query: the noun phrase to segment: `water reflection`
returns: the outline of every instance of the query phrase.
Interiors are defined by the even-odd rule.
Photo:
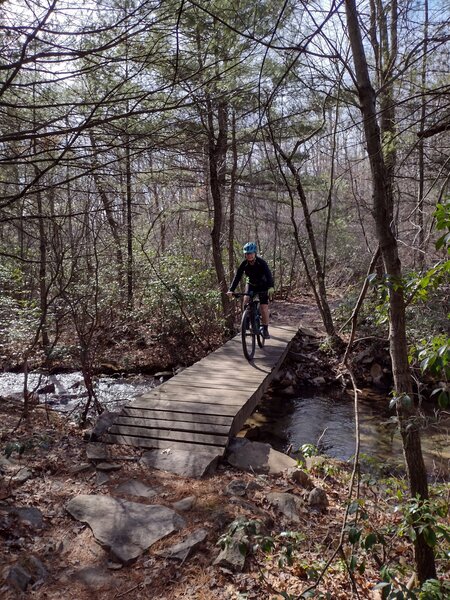
[[[320,439],[320,449],[329,456],[343,460],[350,460],[355,454],[355,423],[353,395],[348,393],[327,395],[315,393],[289,399],[275,396],[270,399],[270,404],[283,404],[285,409],[273,419],[270,415],[264,428],[268,441],[279,440],[278,449],[285,450],[291,446],[294,453],[304,444],[317,444]],[[360,453],[389,465],[390,470],[404,469],[401,438],[396,426],[390,419],[395,413],[389,410],[389,397],[379,395],[369,390],[363,390],[359,397]],[[437,423],[431,407],[426,410],[424,421],[425,428],[422,433],[422,447],[425,461],[429,473],[441,476],[450,473],[450,447],[449,443],[450,419]]]

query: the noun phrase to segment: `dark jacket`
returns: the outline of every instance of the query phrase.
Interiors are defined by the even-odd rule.
[[[235,276],[230,286],[229,290],[233,292],[239,283],[244,273],[247,277],[247,282],[259,290],[267,290],[270,288],[274,287],[274,282],[272,274],[268,265],[265,260],[258,256],[256,256],[255,264],[251,265],[245,259],[238,268]]]

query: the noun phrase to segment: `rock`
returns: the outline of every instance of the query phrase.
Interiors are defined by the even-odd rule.
[[[277,508],[279,512],[280,512],[287,517],[289,521],[297,523],[300,522],[300,518],[299,513],[302,513],[303,503],[300,498],[292,494],[280,492],[271,492],[266,497],[269,503]]]
[[[312,384],[316,386],[326,385],[326,381],[324,377],[319,376],[312,379]]]
[[[168,558],[179,560],[183,562],[190,556],[195,549],[197,547],[207,538],[207,531],[204,529],[198,529],[192,533],[180,543],[174,545],[167,549],[155,552],[157,555]]]
[[[55,385],[54,383],[50,383],[42,387],[37,390],[37,394],[44,394],[55,393]]]
[[[247,488],[246,482],[239,480],[232,480],[228,485],[225,490],[225,495],[236,496],[245,496]]]
[[[16,471],[18,467],[14,464],[13,459],[9,459],[5,457],[7,456],[0,455],[0,469],[5,472],[11,472]]]
[[[100,471],[96,473],[96,478],[95,485],[98,487],[107,483],[110,479],[109,474],[105,472],[101,471]]]
[[[99,417],[94,427],[90,433],[90,441],[99,441],[103,433],[106,433],[111,426],[113,425],[115,420],[120,414],[119,412],[104,411]]]
[[[101,462],[96,465],[96,469],[99,471],[109,472],[116,471],[120,470],[122,467],[122,465],[117,463]]]
[[[80,495],[69,501],[66,507],[69,513],[76,519],[89,525],[97,541],[103,546],[110,549],[111,553],[122,563],[128,563],[139,556],[158,540],[173,532],[178,530],[185,525],[184,519],[171,509],[158,505],[144,505],[104,495]]]
[[[308,471],[312,470],[317,467],[319,467],[325,464],[327,460],[326,456],[321,455],[319,456],[314,456],[306,457],[305,460],[306,467]]]
[[[25,591],[28,586],[32,584],[34,589],[44,582],[48,576],[47,570],[43,563],[38,558],[33,555],[29,555],[31,556],[21,559],[20,563],[7,568],[3,572],[4,579],[9,586],[18,591]]]
[[[327,507],[329,503],[327,496],[325,491],[320,488],[316,488],[312,489],[309,495],[308,499],[308,503],[310,507],[314,510],[320,511],[324,511]]]
[[[235,438],[229,445],[227,460],[231,465],[246,471],[261,473],[279,474],[289,468],[296,466],[297,462],[286,455],[271,448],[270,444],[258,442],[252,442],[246,439],[242,439]]]
[[[69,472],[72,474],[78,474],[82,472],[86,472],[94,469],[93,465],[91,463],[83,462],[79,464],[71,467],[70,466]]]
[[[32,578],[31,574],[24,568],[20,565],[13,565],[13,566],[6,568],[3,573],[4,579],[9,586],[18,591],[25,591]]]
[[[300,333],[306,336],[314,338],[321,338],[322,334],[321,333],[314,330],[305,326],[301,326],[299,329],[299,333]]]
[[[152,498],[158,494],[156,490],[138,480],[135,479],[124,482],[114,489],[116,493],[125,494],[150,499],[148,498]]]
[[[90,589],[93,590],[97,590],[103,588],[110,588],[113,582],[110,573],[99,567],[85,567],[75,571],[71,574],[70,579],[80,582]]]
[[[242,572],[245,565],[246,554],[240,538],[235,537],[221,551],[213,563],[215,565],[229,570],[233,572]]]
[[[9,513],[15,515],[22,523],[26,523],[35,529],[41,529],[43,526],[43,517],[42,512],[38,509],[34,507],[14,507],[6,509]]]
[[[308,474],[302,470],[297,467],[288,470],[287,474],[289,479],[294,482],[306,489],[311,489],[315,486]]]
[[[29,555],[23,562],[25,568],[31,573],[32,577],[33,585],[36,585],[37,582],[44,582],[48,576],[48,572],[45,566],[41,560],[33,555]]]
[[[293,385],[289,385],[281,389],[279,393],[280,393],[284,396],[293,396],[298,395],[298,394],[294,386]]]
[[[173,376],[173,372],[171,371],[163,371],[155,373],[154,377],[157,378],[168,378]]]
[[[248,501],[241,497],[235,496],[230,497],[230,503],[240,507],[247,511],[251,514],[251,518],[255,518],[256,516],[263,522],[265,526],[269,526],[269,525],[272,520],[270,516],[267,512],[251,502]]]
[[[190,496],[176,502],[172,504],[173,508],[177,511],[184,512],[188,511],[192,509],[196,502],[196,497],[194,496]]]
[[[109,458],[109,452],[106,444],[102,443],[95,442],[87,443],[86,450],[86,459],[93,461],[107,461]]]
[[[31,470],[26,467],[22,467],[24,468],[19,469],[16,474],[12,477],[12,481],[16,482],[16,483],[20,484],[24,483],[30,479],[33,478],[33,474],[32,470]]]
[[[200,478],[215,471],[219,459],[222,455],[222,452],[214,449],[208,450],[204,449],[200,450],[180,450],[168,448],[161,450],[151,450],[143,454],[140,462],[146,466],[177,474],[184,477]]]
[[[383,369],[378,363],[373,363],[370,368],[370,374],[372,378],[373,383],[376,385],[380,385],[384,374]]]

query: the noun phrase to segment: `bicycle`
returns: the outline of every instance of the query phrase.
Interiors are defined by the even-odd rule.
[[[259,348],[263,348],[265,343],[265,338],[263,334],[260,307],[259,296],[252,291],[246,294],[233,292],[233,297],[240,297],[249,296],[250,299],[244,307],[240,327],[243,351],[245,358],[249,361],[253,360],[257,341]]]

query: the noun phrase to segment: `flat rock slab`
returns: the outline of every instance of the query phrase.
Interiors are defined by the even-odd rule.
[[[258,442],[252,442],[246,439],[236,438],[231,443],[229,447],[227,459],[231,465],[246,471],[253,471],[259,473],[279,474],[290,468],[294,467],[298,464],[294,459],[284,454],[273,449],[270,444]]]
[[[0,511],[7,512],[17,517],[19,521],[26,524],[35,529],[41,529],[43,526],[43,517],[42,512],[38,509],[34,507],[9,507],[0,505]]]
[[[101,462],[96,465],[97,470],[100,471],[108,472],[117,471],[121,469],[122,465],[118,463]]]
[[[158,491],[145,484],[139,480],[134,479],[124,482],[115,488],[115,493],[121,494],[125,494],[148,499],[155,497],[158,493]]]
[[[94,442],[89,442],[86,447],[86,459],[94,461],[107,461],[109,458],[109,451],[106,444]]]
[[[65,585],[68,585],[70,581],[75,581],[81,583],[92,591],[95,590],[99,590],[103,588],[111,588],[114,582],[111,576],[111,573],[100,567],[93,566],[89,567],[84,567],[72,572],[69,576],[63,578],[62,581]]]
[[[155,552],[158,555],[164,557],[178,560],[184,562],[199,544],[201,544],[207,537],[207,531],[204,529],[198,529],[192,533],[180,543],[174,545],[167,549]]]
[[[114,556],[122,563],[128,563],[139,556],[158,540],[185,526],[185,520],[171,509],[158,505],[145,505],[103,495],[80,495],[69,501],[65,508],[74,518],[89,525],[93,532],[95,539],[103,546],[109,549]]]
[[[184,477],[195,478],[200,478],[213,472],[222,453],[216,449],[208,450],[203,447],[197,451],[195,450],[181,450],[177,449],[151,450],[143,454],[141,461],[146,466],[177,474]]]
[[[287,517],[290,522],[299,523],[300,521],[300,514],[302,513],[303,505],[301,499],[294,495],[289,493],[276,492],[272,492],[267,495],[267,499],[269,503],[277,508],[281,513]]]

